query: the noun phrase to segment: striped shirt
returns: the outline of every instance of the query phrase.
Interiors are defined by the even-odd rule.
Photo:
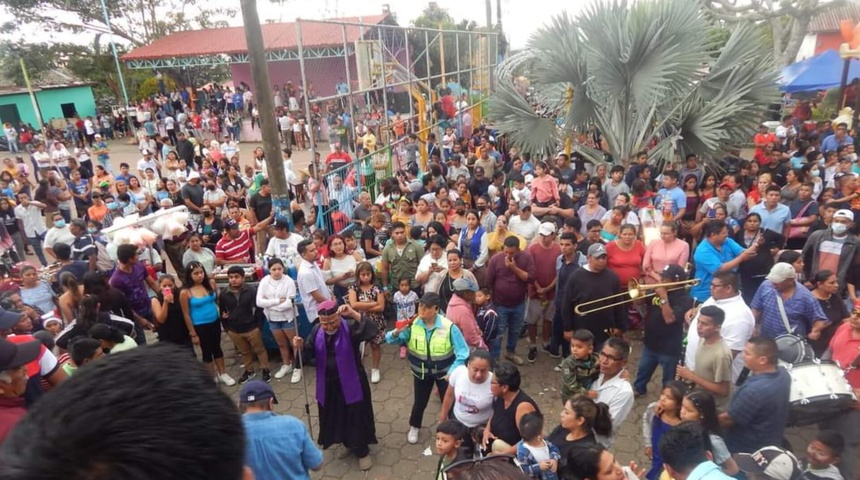
[[[250,263],[250,254],[253,244],[248,230],[240,230],[239,234],[236,238],[232,238],[228,232],[220,239],[216,245],[215,255],[216,259],[223,260],[227,262],[238,263]]]

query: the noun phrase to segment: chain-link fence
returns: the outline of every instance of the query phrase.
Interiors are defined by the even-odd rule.
[[[499,45],[497,32],[436,30],[392,25],[388,19],[378,24],[301,20],[296,23],[300,77],[298,86],[291,81],[280,84],[277,75],[273,76],[276,109],[292,112],[297,120],[291,127],[293,133],[283,132],[286,142],[295,149],[311,149],[316,155],[311,173],[319,180],[310,182],[315,199],[317,225],[332,234],[355,228],[352,220],[355,207],[361,210],[360,220],[366,209],[356,202],[361,191],[368,192],[373,203],[407,180],[397,173],[409,168],[421,173],[435,156],[445,159],[458,150],[458,140],[471,138],[472,128],[480,124],[491,92]]]

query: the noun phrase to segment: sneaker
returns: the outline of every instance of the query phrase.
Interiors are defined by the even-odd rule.
[[[371,383],[375,384],[379,382],[381,378],[380,371],[377,369],[372,369],[371,372],[371,380],[370,378]]]
[[[560,363],[554,367],[554,371],[557,372],[562,372],[562,364]]]
[[[224,385],[229,386],[233,386],[237,383],[236,382],[230,375],[226,373],[221,373],[218,378]]]
[[[300,369],[293,369],[292,374],[290,382],[293,384],[299,383],[302,379],[302,370]]]
[[[272,376],[269,370],[267,369],[263,369],[262,372],[262,377],[261,375],[262,380],[266,382],[267,383],[271,382]]]
[[[523,359],[514,353],[506,353],[504,358],[508,360],[519,366],[525,365]]]
[[[541,349],[551,357],[556,359],[561,358],[560,354],[551,350],[549,344],[542,344],[542,345]]]
[[[418,440],[419,429],[415,427],[410,427],[409,431],[407,435],[407,439],[408,443],[413,444],[417,444]]]
[[[369,470],[372,468],[373,464],[372,460],[369,454],[366,456],[359,459],[359,464],[360,470],[365,471]]]
[[[293,371],[293,367],[292,364],[283,364],[279,369],[274,375],[276,379],[280,379],[282,378],[287,374]]]
[[[256,376],[256,372],[255,371],[251,371],[245,370],[241,377],[239,378],[238,383],[240,384],[244,384],[255,377]]]
[[[405,346],[401,346],[400,349],[400,357],[401,359],[405,359],[407,355],[407,349]]]
[[[533,363],[536,361],[537,357],[537,347],[533,346],[531,346],[527,355],[527,359],[529,363]]]

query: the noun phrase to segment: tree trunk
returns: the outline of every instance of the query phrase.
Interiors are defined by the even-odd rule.
[[[791,25],[791,30],[782,56],[777,58],[781,60],[781,66],[786,66],[795,62],[799,51],[808,30],[808,26],[812,17],[806,16],[807,17],[794,18]]]

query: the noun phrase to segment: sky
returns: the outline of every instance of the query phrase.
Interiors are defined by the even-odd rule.
[[[258,0],[257,4],[261,21],[292,21],[297,18],[316,19],[380,14],[387,3],[401,26],[408,26],[427,7],[427,0],[283,0],[283,6],[268,0]],[[513,49],[523,48],[532,33],[554,16],[565,11],[574,15],[586,5],[597,0],[576,0],[568,2],[557,0],[501,0],[502,24]],[[482,26],[486,25],[486,3],[481,0],[436,0],[437,4],[448,11],[457,22],[463,19],[473,20]],[[93,40],[91,35],[51,34],[49,40],[44,37],[44,32],[30,32],[25,35],[41,41],[52,40],[59,42],[88,43]],[[209,4],[239,8],[239,0],[209,0]],[[0,9],[0,22],[12,21],[13,17]],[[242,25],[241,13],[229,21],[231,25]],[[497,0],[491,0],[494,24],[497,17]],[[9,39],[18,40],[5,35]]]

